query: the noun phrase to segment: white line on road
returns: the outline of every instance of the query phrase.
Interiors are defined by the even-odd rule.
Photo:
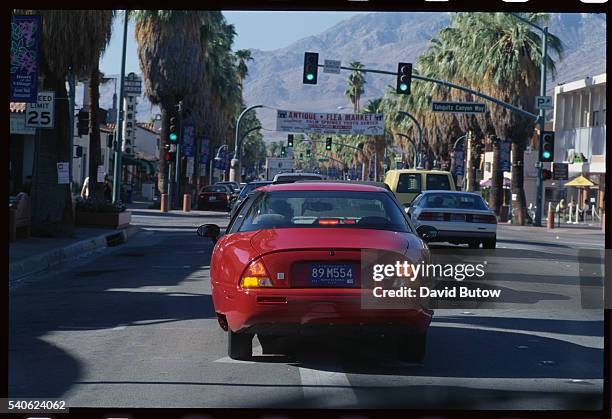
[[[339,369],[340,362],[338,361],[328,364],[339,371],[328,371],[303,367],[298,367],[304,397],[309,404],[316,403],[317,407],[326,408],[346,408],[358,406],[358,400],[354,391],[345,373]]]

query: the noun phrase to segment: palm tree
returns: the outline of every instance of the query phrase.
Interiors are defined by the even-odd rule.
[[[101,162],[101,146],[99,120],[99,92],[100,78],[99,63],[101,55],[110,41],[112,30],[112,24],[115,12],[111,10],[98,10],[90,12],[97,14],[95,19],[98,23],[83,34],[83,35],[89,42],[92,53],[92,57],[91,68],[89,72],[88,92],[90,105],[89,114],[89,196],[94,199],[103,199],[103,183],[97,181],[97,169]]]
[[[355,114],[359,112],[359,101],[361,96],[364,92],[364,86],[366,82],[364,74],[359,70],[364,68],[363,64],[358,61],[355,61],[349,64],[352,70],[347,82],[347,86],[345,94],[350,100],[353,105],[354,110]]]
[[[238,77],[240,81],[240,85],[242,86],[244,80],[248,74],[248,69],[247,62],[253,60],[250,49],[242,49],[235,52],[235,57],[239,60],[237,70]]]
[[[130,13],[136,24],[135,30],[140,66],[144,80],[144,92],[151,103],[160,106],[161,114],[161,139],[167,139],[169,132],[169,121],[177,103],[190,95],[197,94],[206,74],[202,53],[201,28],[206,12],[163,10],[136,10]],[[167,187],[166,172],[166,164],[163,154],[163,148],[160,146],[160,169],[158,183],[158,188],[161,193],[165,192]]]
[[[73,11],[69,10],[16,10],[16,14],[36,14],[42,16],[40,67],[41,83],[38,89],[55,91],[56,98],[67,98],[66,80],[69,73],[79,76],[87,74],[99,58],[100,51],[89,36],[88,32],[104,32],[104,22],[100,22],[100,11],[92,10]],[[57,180],[57,162],[67,162],[73,157],[69,146],[70,142],[70,113],[67,100],[55,100],[55,123],[53,129],[41,130],[38,150],[36,154],[37,160],[34,164],[32,191],[32,230],[34,234],[50,235],[59,234],[71,234],[74,226],[74,215],[72,209],[72,194],[70,185],[58,185]]]

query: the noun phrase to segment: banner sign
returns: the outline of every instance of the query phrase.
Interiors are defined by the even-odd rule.
[[[36,103],[38,98],[37,84],[38,79],[39,43],[41,24],[40,16],[36,15],[29,16],[13,16],[11,24],[11,41],[10,52],[11,56],[10,71],[11,75],[10,88],[10,100],[16,102]]]
[[[511,140],[503,140],[500,145],[500,170],[504,172],[511,172]]]
[[[33,135],[37,132],[35,128],[27,127],[25,125],[25,113],[10,113],[10,134]]]
[[[200,140],[200,161],[199,159],[200,164],[207,164],[209,157],[209,139],[204,137],[203,136]]]
[[[349,114],[327,113],[320,113],[297,111],[277,110],[277,119],[276,130],[285,132],[346,135],[365,135],[367,136],[384,135],[384,114]]]
[[[435,112],[463,113],[484,113],[486,110],[486,105],[483,103],[461,102],[432,102],[432,111]]]
[[[182,157],[194,157],[195,135],[195,125],[191,124],[185,124],[183,127],[183,131],[182,146],[181,151]]]
[[[456,149],[458,150],[454,150],[454,166],[452,172],[455,176],[463,176],[464,174],[464,150],[460,149]]]

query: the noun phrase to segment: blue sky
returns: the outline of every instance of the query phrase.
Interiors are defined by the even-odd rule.
[[[252,49],[271,50],[285,47],[302,38],[320,33],[345,19],[349,18],[358,13],[352,12],[262,12],[258,11],[250,12],[242,12],[232,11],[223,13],[229,23],[234,24],[237,34],[234,45],[234,50],[241,49]],[[101,71],[107,75],[120,74],[123,27],[123,16],[121,12],[114,23],[112,39],[101,61]],[[140,73],[134,31],[134,25],[130,23],[128,30],[126,62],[126,74],[130,72]]]

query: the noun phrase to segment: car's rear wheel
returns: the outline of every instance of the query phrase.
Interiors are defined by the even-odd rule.
[[[483,248],[486,249],[495,249],[496,247],[496,238],[492,238],[494,239],[488,239],[483,242]]]
[[[406,362],[421,363],[425,357],[427,336],[425,332],[421,334],[409,334],[400,336],[398,342],[398,357],[401,361]]]
[[[253,334],[243,333],[236,333],[228,329],[228,354],[230,358],[238,360],[249,360],[252,356],[252,344]]]

